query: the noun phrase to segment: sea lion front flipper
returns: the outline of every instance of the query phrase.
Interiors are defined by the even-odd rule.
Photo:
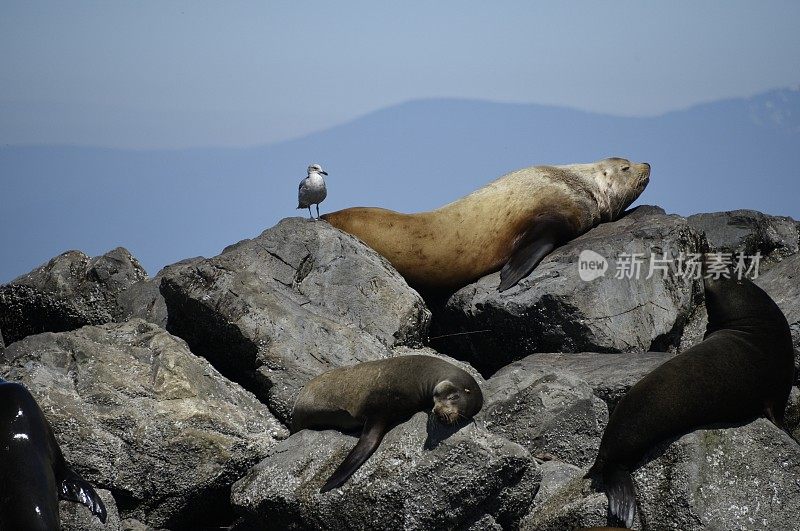
[[[103,523],[106,523],[107,513],[104,503],[95,490],[90,484],[69,468],[65,467],[63,473],[63,477],[59,477],[59,497],[64,500],[75,502],[82,504],[89,508],[93,515],[97,516]]]
[[[512,287],[529,274],[556,246],[569,239],[571,235],[571,225],[563,218],[556,216],[540,216],[522,236],[508,261],[502,269],[500,274],[501,280],[498,291],[502,292]]]
[[[349,478],[374,452],[380,444],[387,430],[387,425],[385,421],[379,420],[368,420],[364,427],[358,442],[321,489],[320,492],[323,493],[340,486],[346,482]]]

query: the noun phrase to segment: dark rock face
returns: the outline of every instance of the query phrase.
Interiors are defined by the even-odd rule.
[[[85,327],[75,332],[37,334],[9,346],[0,359],[1,377],[22,383],[31,391],[48,418],[68,462],[92,484],[112,491],[122,517],[133,517],[156,527],[190,527],[194,525],[213,525],[217,519],[229,517],[228,494],[230,485],[261,459],[276,442],[289,434],[254,396],[225,379],[204,360],[191,354],[185,343],[152,324],[136,319],[127,323]]]
[[[342,530],[349,529],[483,529],[482,525],[489,524],[510,528],[525,514],[536,492],[540,474],[536,464],[524,448],[488,432],[477,423],[470,423],[431,449],[425,449],[428,419],[426,413],[418,413],[409,421],[398,426],[388,433],[375,454],[339,489],[320,495],[319,488],[344,458],[356,442],[356,438],[333,431],[301,431],[270,450],[270,455],[233,487],[232,502],[253,528]]]
[[[800,224],[791,218],[779,216],[770,216],[753,210],[738,210],[734,211],[697,214],[687,218],[690,225],[700,232],[704,233],[712,250],[725,253],[743,253],[751,257],[758,252],[769,259],[763,264],[768,267],[772,262],[800,251]]]
[[[162,328],[167,328],[168,314],[166,303],[160,291],[161,281],[168,273],[181,267],[190,265],[205,259],[202,257],[189,258],[165,267],[154,278],[142,280],[133,284],[126,290],[119,294],[118,303],[124,312],[121,320],[128,320],[132,318],[140,318],[157,325]]]
[[[307,381],[328,369],[389,356],[391,346],[419,345],[426,336],[430,315],[421,298],[384,259],[355,239],[323,222],[310,222],[300,218],[289,218],[251,240],[246,240],[227,248],[217,257],[196,262],[165,273],[160,287],[169,313],[168,330],[185,339],[196,353],[205,356],[220,370],[257,393],[283,421],[288,422],[296,395]]]
[[[32,334],[73,330],[85,325],[106,323],[120,320],[125,312],[117,302],[118,296],[135,283],[147,278],[146,273],[136,259],[124,248],[117,248],[99,257],[91,258],[78,251],[70,251],[52,259],[48,263],[0,288],[0,324],[6,343],[10,344]]]
[[[432,342],[432,346],[455,357],[467,359],[486,375],[511,362],[536,352],[628,352],[669,349],[677,345],[684,325],[694,308],[694,300],[701,288],[699,282],[686,276],[658,270],[648,280],[650,257],[676,257],[683,253],[696,253],[703,247],[702,239],[683,218],[665,213],[657,207],[639,207],[618,221],[601,225],[551,253],[530,275],[514,288],[502,293],[498,293],[499,273],[487,276],[455,293],[447,302],[441,314],[436,316],[434,336],[446,336]],[[591,250],[606,258],[610,266],[605,275],[590,281],[581,280],[578,268],[579,256],[583,250]],[[615,263],[618,257],[640,253],[645,258],[641,278],[616,278]]]

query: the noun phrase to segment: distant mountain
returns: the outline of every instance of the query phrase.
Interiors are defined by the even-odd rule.
[[[163,265],[191,256],[217,254],[225,245],[256,234],[285,216],[304,214],[295,210],[297,185],[309,163],[320,162],[328,171],[329,197],[321,207],[324,212],[355,205],[373,205],[404,211],[421,211],[444,204],[511,170],[530,165],[586,162],[609,156],[621,156],[653,164],[652,181],[640,200],[681,214],[748,208],[800,218],[800,90],[777,90],[750,98],[713,102],[656,117],[641,118],[617,117],[548,106],[445,99],[415,101],[376,111],[352,122],[298,139],[256,148],[135,151],[60,146],[0,147],[0,282],[5,282],[63,251],[74,247],[96,255],[119,245],[127,246],[152,274]]]

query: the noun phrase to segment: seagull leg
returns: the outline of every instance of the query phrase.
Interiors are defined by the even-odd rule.
[[[321,219],[320,218],[319,208],[319,204],[318,203],[314,206],[316,207],[317,216],[317,220]]]
[[[309,212],[309,219],[313,219],[313,215],[309,204],[308,208]]]

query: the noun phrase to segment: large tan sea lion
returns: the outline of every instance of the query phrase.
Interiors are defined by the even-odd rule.
[[[390,261],[412,287],[437,291],[454,290],[502,268],[499,290],[504,291],[529,274],[548,253],[558,246],[582,234],[602,222],[613,221],[640,195],[649,182],[650,166],[646,163],[635,163],[619,158],[609,158],[594,163],[559,166],[536,166],[515,171],[454,202],[432,211],[413,214],[404,214],[380,208],[354,207],[321,216],[330,224],[359,238]]]

